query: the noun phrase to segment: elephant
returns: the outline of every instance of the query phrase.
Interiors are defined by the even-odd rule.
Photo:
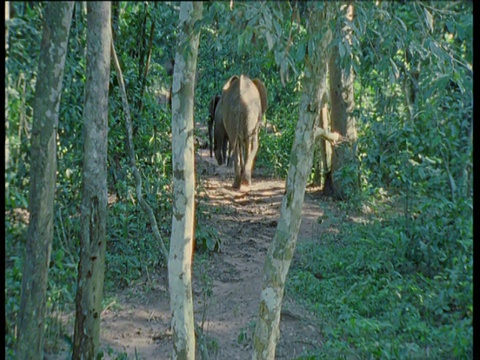
[[[218,165],[222,165],[226,162],[229,167],[230,166],[231,158],[231,148],[228,148],[228,159],[227,156],[227,146],[229,145],[228,136],[225,130],[223,123],[215,124],[214,128],[215,113],[218,103],[220,99],[220,95],[214,95],[211,100],[209,104],[209,111],[210,115],[208,125],[209,146],[210,152],[210,157],[212,157],[212,149],[214,150],[218,147],[221,151],[215,153],[215,155]],[[211,140],[213,135],[213,141]]]
[[[215,121],[214,132],[214,149],[215,157],[217,161],[218,165],[222,165],[225,163],[230,167],[231,149],[231,143],[223,123],[219,121]],[[227,155],[227,146],[228,148],[228,158]]]
[[[210,153],[210,157],[213,157],[213,146],[214,148],[213,139],[213,127],[215,116],[215,111],[217,107],[218,103],[220,99],[220,95],[214,95],[210,101],[209,104],[209,110],[208,129],[209,149]]]
[[[215,113],[215,127],[220,132],[222,123],[228,136],[230,147],[233,152],[235,174],[235,178],[233,184],[233,189],[240,189],[241,184],[251,185],[251,176],[253,169],[254,162],[259,145],[258,140],[258,133],[262,118],[266,111],[267,107],[267,91],[263,82],[258,79],[252,80],[245,75],[235,76],[230,78],[223,87],[222,94],[217,106]],[[222,157],[221,148],[217,147],[215,150],[215,155],[217,159]]]

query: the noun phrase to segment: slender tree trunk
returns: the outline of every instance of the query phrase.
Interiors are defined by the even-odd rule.
[[[314,173],[313,184],[316,186],[323,186],[325,183],[325,178],[327,174],[331,168],[331,159],[332,147],[331,142],[323,138],[321,138],[315,142],[314,167]],[[325,103],[320,113],[319,122],[318,126],[325,130],[330,131],[330,120],[328,105]]]
[[[155,215],[152,209],[144,198],[142,192],[142,180],[141,175],[136,165],[135,158],[135,151],[133,141],[133,129],[130,112],[130,109],[127,97],[126,89],[122,73],[114,45],[113,40],[111,46],[112,59],[116,71],[123,105],[123,112],[125,117],[126,137],[126,148],[130,165],[135,181],[135,185],[137,199],[142,208],[145,212],[149,219],[155,239],[156,239],[166,262],[168,261],[168,252],[162,237],[159,231]]]
[[[26,242],[26,250],[23,267],[22,288],[19,313],[18,338],[16,355],[18,359],[43,359],[44,334],[47,280],[53,235],[54,203],[54,197],[57,165],[56,160],[56,148],[59,108],[68,38],[74,2],[49,2],[46,7],[45,18],[40,53],[38,73],[34,103],[34,114],[31,141],[31,163],[29,205],[30,218]]]
[[[327,26],[330,19],[330,2],[312,2],[307,31],[315,46],[308,46],[308,56],[305,61],[306,76],[303,80],[304,93],[301,100],[300,115],[292,148],[289,171],[286,182],[286,192],[283,198],[280,219],[271,245],[267,254],[264,267],[263,288],[261,296],[258,319],[256,325],[253,341],[253,359],[266,359],[273,360],[275,356],[275,350],[279,335],[279,325],[281,308],[286,278],[294,252],[301,220],[301,214],[307,180],[311,172],[314,141],[314,124],[321,110],[326,88],[326,63],[324,59],[328,59],[328,46],[331,42],[332,32]],[[320,39],[317,34],[323,34]]]
[[[143,75],[146,53],[146,27],[148,12],[148,3],[144,1],[144,9],[141,15],[141,22],[139,25],[139,32],[137,35],[137,43],[139,46],[138,51],[138,76],[137,78],[140,83]]]
[[[153,40],[155,32],[155,22],[152,18],[152,24],[151,24],[149,40],[148,47],[148,51],[146,57],[146,63],[144,71],[142,76],[140,80],[141,83],[140,88],[140,94],[138,102],[139,102],[137,109],[138,114],[142,114],[144,104],[143,99],[144,94],[146,86],[150,63],[152,50],[153,48]],[[156,7],[157,3],[155,3]]]
[[[81,215],[81,230],[80,235],[81,245],[76,298],[76,313],[74,335],[73,359],[95,359],[97,355],[99,346],[100,318],[104,278],[106,242],[107,196],[107,149],[108,127],[108,96],[110,73],[111,35],[111,6],[110,2],[87,2],[87,68],[86,97],[84,111],[84,148],[83,185]]]
[[[182,2],[180,6],[179,30],[172,89],[173,93],[172,104],[172,146],[173,168],[173,206],[172,229],[168,266],[169,278],[170,302],[172,317],[172,327],[174,346],[173,359],[195,359],[195,343],[191,275],[191,261],[193,252],[195,179],[194,174],[194,140],[193,136],[194,122],[193,118],[194,104],[194,88],[199,38],[200,33],[195,23],[201,19],[203,2]]]
[[[119,25],[118,25],[120,17],[120,5],[121,7],[120,1],[112,1],[112,11],[111,9],[112,15],[112,39],[115,43],[118,30]]]
[[[341,168],[355,163],[355,155],[354,150],[357,137],[356,122],[352,114],[354,107],[354,97],[353,86],[354,80],[353,69],[343,69],[341,65],[341,59],[338,45],[334,45],[329,62],[330,90],[331,112],[331,124],[333,132],[338,132],[341,136],[346,137],[349,141],[333,148],[331,163],[331,169],[326,178],[324,192],[327,195],[333,195],[340,198],[345,198],[346,194],[354,190],[344,188],[351,185],[355,188],[358,186],[357,180],[358,174],[351,174],[353,181],[346,181],[341,184],[338,180],[338,172]],[[337,26],[337,33],[341,31],[345,42],[351,42],[349,30],[345,28],[345,21],[341,21]],[[347,8],[346,18],[347,22],[353,20],[353,6],[351,3]]]

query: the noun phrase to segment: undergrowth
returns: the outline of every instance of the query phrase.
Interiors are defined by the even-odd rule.
[[[405,240],[405,228],[402,215],[392,212],[389,216],[386,208],[366,221],[357,222],[332,219],[331,226],[339,231],[330,231],[326,228],[318,232],[319,236],[300,243],[292,267],[286,289],[287,294],[303,303],[315,314],[315,318],[323,332],[323,338],[319,343],[319,348],[298,359],[472,359],[473,336],[472,269],[472,233],[462,235],[456,240],[464,245],[447,253],[451,260],[448,266],[436,266],[434,259],[428,263],[421,252],[412,254],[412,243]],[[416,234],[412,238],[426,237],[445,236],[440,230],[425,233],[421,219],[412,219],[411,232]]]

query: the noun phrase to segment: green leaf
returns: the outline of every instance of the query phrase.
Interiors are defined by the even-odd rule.
[[[434,20],[432,14],[426,9],[428,8],[424,8],[425,18],[425,22],[430,31],[433,32],[434,28]]]
[[[399,77],[399,70],[397,66],[393,60],[393,59],[390,58],[389,60],[390,60],[392,67],[393,73],[396,81]]]
[[[301,62],[305,59],[306,47],[306,43],[304,42],[300,42],[302,43],[299,43],[295,54],[295,58],[296,62],[300,63]]]
[[[395,18],[400,24],[405,32],[407,32],[407,27],[403,21],[403,20],[398,17],[395,17]]]
[[[343,59],[345,55],[345,48],[342,42],[339,42],[338,45],[338,49],[340,57],[340,59]]]
[[[270,51],[271,51],[274,45],[274,41],[271,34],[268,32],[266,32],[265,35],[267,42],[269,52]]]

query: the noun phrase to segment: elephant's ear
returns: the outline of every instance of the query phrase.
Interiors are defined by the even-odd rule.
[[[257,88],[260,94],[262,109],[262,115],[265,113],[268,105],[267,102],[267,91],[265,86],[263,82],[257,78],[251,81],[253,81],[253,82]]]
[[[222,90],[222,93],[228,90],[233,83],[238,80],[239,80],[239,77],[236,75],[234,75],[227,81]]]

